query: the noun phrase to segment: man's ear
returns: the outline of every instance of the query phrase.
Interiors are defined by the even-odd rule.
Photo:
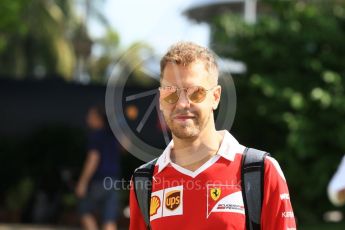
[[[162,113],[162,108],[161,93],[159,89],[158,92],[158,103],[159,109]],[[162,85],[167,84],[165,80],[163,79],[165,78],[160,77],[160,87],[162,87]]]
[[[161,97],[160,92],[158,92],[159,96],[158,94],[158,102],[159,110],[162,111],[162,102],[160,97],[160,95]]]
[[[159,110],[162,111],[162,107],[160,99],[158,104],[159,106]]]
[[[213,110],[216,110],[219,104],[221,96],[221,86],[219,85],[217,86],[216,86],[213,92],[213,96],[214,100],[213,103]]]

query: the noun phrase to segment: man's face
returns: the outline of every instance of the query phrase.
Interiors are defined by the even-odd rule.
[[[215,87],[217,82],[211,80],[210,74],[205,68],[204,63],[200,62],[195,62],[188,66],[178,65],[169,62],[164,69],[163,76],[161,83],[161,87],[168,86],[174,86],[180,88],[187,88],[193,86],[201,86],[207,90],[206,97],[202,102],[198,103],[193,102],[188,98],[185,90],[181,90],[179,98],[176,103],[171,104],[164,100],[164,95],[160,94],[160,108],[163,113],[165,120],[173,135],[181,139],[194,138],[198,136],[202,130],[212,127],[209,123],[214,123],[213,114],[213,110],[218,106],[221,90],[220,86]]]

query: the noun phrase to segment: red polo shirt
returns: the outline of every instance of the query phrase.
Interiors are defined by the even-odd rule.
[[[169,144],[155,165],[151,197],[150,218],[151,226],[153,230],[160,229],[168,230],[197,229],[228,229],[245,230],[245,212],[241,189],[241,164],[242,154],[245,148],[237,142],[228,131],[220,131],[225,135],[217,154],[201,166],[200,168],[193,172],[183,168],[170,161],[170,153],[173,146],[173,141]],[[292,230],[296,229],[294,216],[290,201],[288,189],[284,176],[277,161],[270,157],[266,157],[265,166],[264,196],[261,221],[262,229],[267,230]],[[146,230],[145,223],[137,202],[133,188],[131,188],[130,195],[130,230]]]

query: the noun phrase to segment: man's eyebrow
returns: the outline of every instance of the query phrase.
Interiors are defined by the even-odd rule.
[[[162,87],[172,87],[177,88],[177,86],[169,85],[162,85]]]
[[[171,83],[166,83],[162,82],[161,85],[162,86],[171,86],[176,87],[178,86]]]

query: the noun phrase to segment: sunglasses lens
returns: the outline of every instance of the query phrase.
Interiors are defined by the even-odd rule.
[[[202,87],[195,86],[197,87],[192,87],[188,89],[188,96],[190,100],[191,101],[195,103],[199,103],[203,101],[204,100],[206,96],[206,92],[208,92]]]
[[[171,93],[171,94],[164,98],[165,101],[171,104],[173,104],[177,102],[178,100],[178,95],[176,91],[175,93]]]
[[[178,93],[176,88],[172,87],[164,87],[160,89],[161,98],[165,101],[170,104],[173,104],[177,102],[179,98]]]

